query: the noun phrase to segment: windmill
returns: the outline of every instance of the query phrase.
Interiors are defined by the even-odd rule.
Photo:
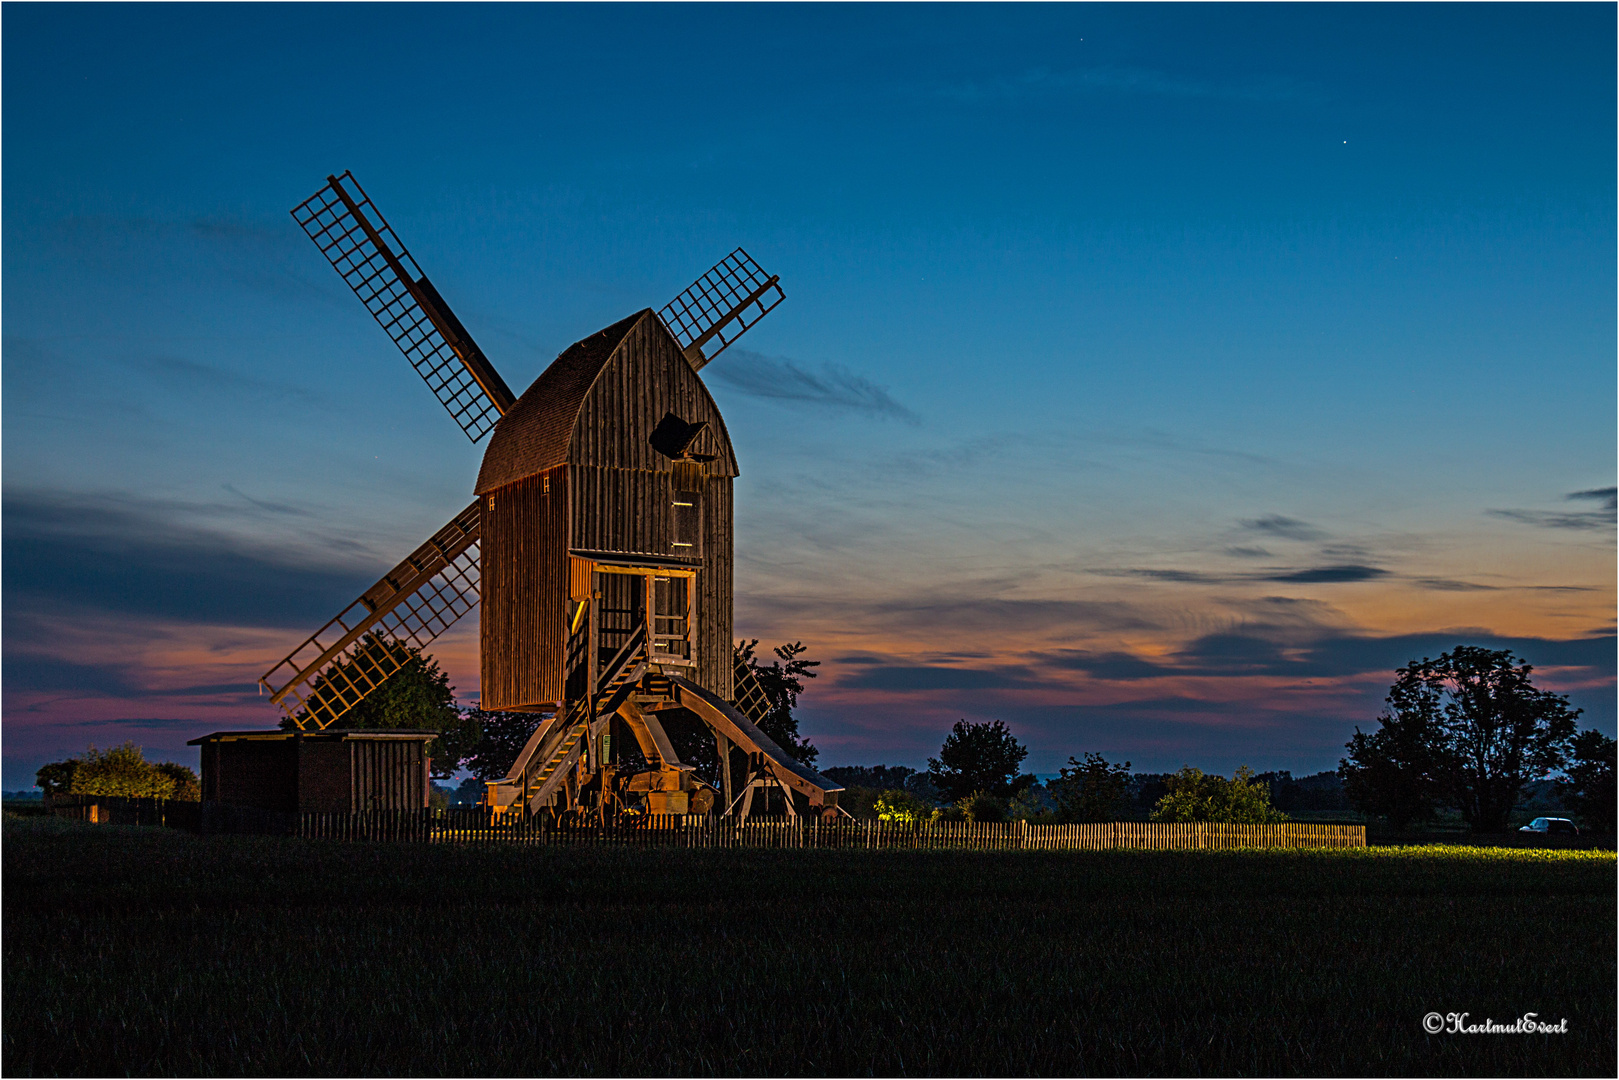
[[[732,663],[732,483],[738,468],[723,420],[697,373],[785,298],[781,286],[738,247],[662,308],[641,310],[569,347],[520,396],[514,394],[352,175],[345,171],[291,213],[473,443],[489,437],[472,502],[370,588],[259,680],[301,732],[340,731],[340,719],[448,628],[479,605],[482,708],[537,713],[538,725],[505,780],[490,784],[488,804],[504,812],[704,812],[712,807],[746,813],[760,788],[779,788],[788,813],[836,814],[838,786],[794,760],[755,725],[772,705],[749,670]],[[676,710],[696,717],[713,735],[720,764],[717,791],[680,760],[660,719]]]

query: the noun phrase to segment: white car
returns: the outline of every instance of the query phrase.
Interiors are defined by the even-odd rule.
[[[1519,831],[1544,834],[1558,834],[1579,835],[1579,829],[1567,818],[1537,817],[1528,825],[1521,827]]]

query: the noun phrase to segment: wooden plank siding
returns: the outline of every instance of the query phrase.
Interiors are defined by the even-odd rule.
[[[579,406],[567,457],[570,464],[603,468],[668,473],[673,465],[649,445],[649,435],[667,413],[674,413],[687,423],[704,422],[709,426],[692,447],[694,453],[716,455],[707,466],[708,475],[736,477],[737,464],[722,417],[710,394],[660,320],[649,311],[633,325],[598,373]]]
[[[430,786],[427,757],[423,741],[387,739],[352,739],[345,741],[351,752],[351,806],[360,811],[383,810],[420,810],[426,808]]]
[[[728,702],[734,698],[732,653],[733,635],[733,581],[734,569],[733,481],[728,477],[711,477],[707,480],[702,520],[704,563],[697,576],[695,612],[697,663],[692,681]]]
[[[568,631],[570,572],[568,549],[569,469],[564,465],[482,496],[481,553],[482,610],[480,615],[481,707],[492,710],[509,709],[563,698],[563,656]]]

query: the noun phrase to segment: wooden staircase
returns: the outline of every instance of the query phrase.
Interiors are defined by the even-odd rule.
[[[491,806],[506,807],[522,801],[530,814],[545,804],[586,748],[586,741],[602,723],[622,706],[639,686],[648,669],[645,630],[637,630],[601,672],[595,694],[570,703],[564,718],[553,718],[542,723],[512,765],[505,780],[491,784]]]

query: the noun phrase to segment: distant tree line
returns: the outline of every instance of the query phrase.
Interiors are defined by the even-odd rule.
[[[1287,820],[1286,809],[1347,809],[1336,773],[1294,781],[1289,773],[1254,774],[1244,767],[1229,779],[1188,767],[1174,774],[1131,773],[1129,762],[1110,762],[1095,752],[1073,759],[1047,782],[1018,771],[1027,752],[1000,720],[973,724],[963,720],[956,724],[927,771],[887,765],[831,767],[822,773],[846,787],[839,804],[855,816],[907,823],[945,820],[992,821],[1025,820],[1035,823],[1093,823],[1130,820],[1266,823]],[[1288,803],[1272,802],[1272,786],[1285,793]]]
[[[925,772],[901,766],[842,766],[822,771],[847,789],[839,802],[857,816],[905,822],[948,819],[1095,822],[1130,820],[1271,823],[1293,816],[1356,813],[1379,819],[1398,831],[1450,809],[1478,833],[1503,831],[1518,808],[1572,812],[1589,831],[1610,835],[1615,829],[1615,741],[1596,730],[1576,731],[1577,710],[1563,696],[1533,687],[1531,667],[1508,652],[1460,646],[1436,660],[1415,661],[1397,672],[1376,732],[1356,732],[1338,769],[1296,779],[1287,771],[1260,773],[1241,767],[1228,779],[1188,766],[1173,774],[1132,773],[1130,762],[1109,762],[1097,752],[1074,758],[1045,784],[1020,771],[1027,752],[1001,721],[956,724]]]

